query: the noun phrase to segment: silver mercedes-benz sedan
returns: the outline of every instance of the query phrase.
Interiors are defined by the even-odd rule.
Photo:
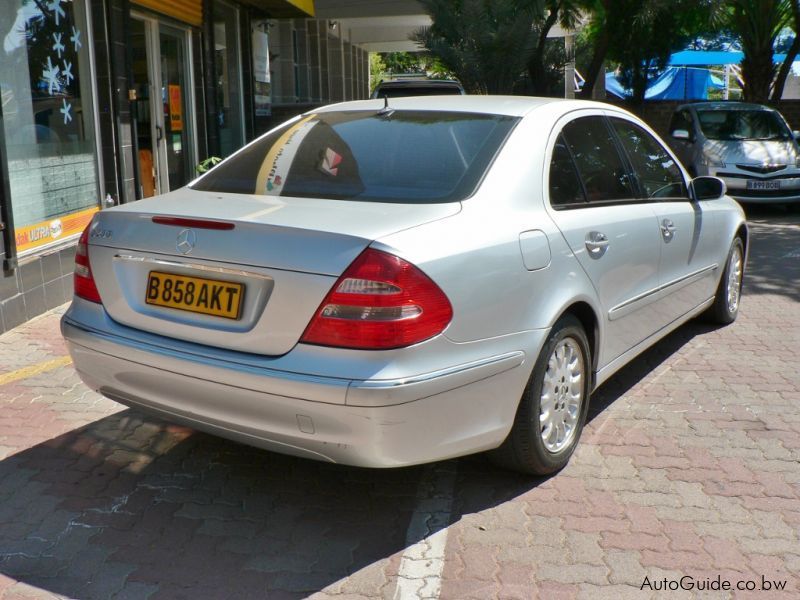
[[[645,124],[621,109],[597,103],[532,98],[463,96],[368,100],[325,107],[291,120],[251,143],[182,190],[100,212],[81,236],[76,255],[75,298],[61,323],[76,369],[89,387],[114,400],[164,418],[256,446],[318,460],[372,467],[406,466],[488,450],[499,464],[533,474],[551,473],[566,464],[580,437],[592,391],[641,351],[701,312],[724,324],[736,319],[749,236],[742,211],[715,177],[689,178],[672,153]]]

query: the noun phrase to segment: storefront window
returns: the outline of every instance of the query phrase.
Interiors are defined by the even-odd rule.
[[[214,5],[214,26],[215,66],[218,79],[217,86],[217,114],[220,136],[220,147],[222,156],[227,157],[241,147],[244,143],[239,52],[238,33],[238,11],[234,7],[217,1]]]
[[[2,97],[3,131],[5,137],[17,249],[19,253],[35,250],[80,232],[97,209],[100,193],[99,189],[91,85],[92,81],[85,5],[82,0],[0,0],[0,12],[4,17],[0,22],[0,90]]]

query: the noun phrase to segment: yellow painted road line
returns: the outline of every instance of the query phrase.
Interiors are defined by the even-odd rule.
[[[4,374],[0,374],[0,385],[4,385],[16,381],[24,379],[60,368],[72,363],[71,357],[67,355],[26,367]]]

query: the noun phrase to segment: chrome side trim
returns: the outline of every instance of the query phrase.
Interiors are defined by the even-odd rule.
[[[145,367],[176,372],[201,380],[211,381],[237,388],[307,401],[358,406],[379,407],[412,402],[474,383],[524,364],[525,352],[517,351],[404,378],[363,380],[327,377],[260,367],[172,349],[122,337],[93,329],[65,317],[62,320],[62,333],[69,343],[81,346],[89,350],[136,363]]]
[[[146,264],[160,267],[175,268],[238,276],[242,276],[250,278],[256,278],[268,281],[272,281],[272,277],[250,271],[205,265],[194,262],[189,262],[191,263],[149,258],[148,257],[118,254],[113,257],[114,261],[134,262]]]
[[[633,359],[651,346],[656,342],[670,333],[694,317],[700,314],[713,304],[715,297],[711,297],[693,309],[681,316],[651,335],[647,338],[612,361],[604,367],[597,371],[595,378],[594,389],[596,389],[604,382],[610,378],[613,374],[626,365]]]
[[[350,406],[384,406],[405,403],[459,388],[510,370],[523,364],[525,359],[525,352],[518,351],[479,360],[407,378],[387,380],[371,380],[351,381],[347,391],[345,403]]]
[[[629,314],[650,303],[662,298],[680,288],[690,284],[707,274],[718,269],[718,263],[714,264],[698,270],[664,284],[661,284],[657,287],[627,300],[611,309],[608,313],[608,318],[611,322]]]

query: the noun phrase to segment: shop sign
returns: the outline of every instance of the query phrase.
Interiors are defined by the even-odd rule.
[[[256,82],[265,83],[270,83],[270,73],[268,39],[268,34],[262,31],[256,30],[253,33],[253,54],[254,76]]]
[[[17,251],[21,253],[31,249],[38,248],[81,233],[91,220],[94,213],[98,211],[98,207],[92,207],[87,209],[54,219],[39,222],[25,227],[17,228],[15,232]]]

